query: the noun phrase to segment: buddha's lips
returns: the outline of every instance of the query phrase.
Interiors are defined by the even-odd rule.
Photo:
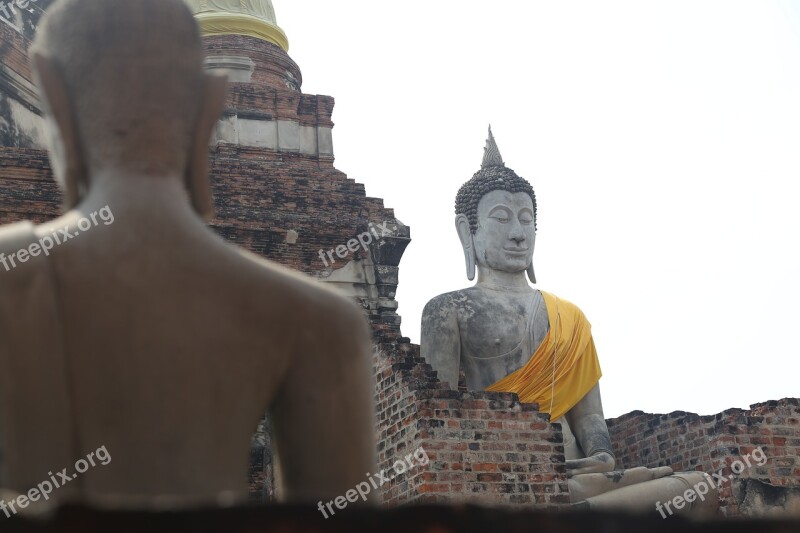
[[[528,249],[505,249],[504,247],[504,251],[511,253],[521,254],[526,253],[530,250]]]

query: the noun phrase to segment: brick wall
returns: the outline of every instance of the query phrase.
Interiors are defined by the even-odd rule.
[[[210,36],[203,39],[207,57],[231,56],[246,57],[255,63],[250,86],[257,90],[289,89],[297,92],[302,84],[302,74],[297,64],[278,46],[252,37],[236,35],[224,35],[220,36]]]
[[[740,515],[739,502],[735,494],[737,484],[747,479],[755,479],[776,487],[800,487],[800,400],[792,398],[753,404],[749,410],[731,409],[715,415],[701,416],[692,413],[676,412],[664,415],[650,414],[637,411],[607,421],[619,467],[648,466],[671,466],[676,471],[697,470],[709,473],[720,473],[728,479],[720,486],[721,510],[727,517]],[[737,475],[730,466],[749,454],[751,466]],[[753,451],[760,447],[767,459],[764,466],[758,466],[752,456]]]
[[[346,242],[365,230],[368,223],[394,219],[393,210],[384,208],[382,200],[367,197],[363,185],[355,182],[333,167],[332,161],[319,160],[299,154],[281,153],[264,149],[221,144],[212,149],[212,179],[216,210],[212,225],[220,234],[258,254],[305,273],[315,275],[325,268],[318,254],[320,249],[328,250]],[[298,232],[297,243],[288,243],[286,237],[289,230]]]
[[[520,404],[516,395],[505,393],[471,392],[444,389],[431,368],[419,355],[419,347],[408,343],[378,344],[375,351],[376,392],[379,444],[379,468],[389,470],[399,460],[420,447],[425,450],[430,462],[399,475],[383,487],[383,501],[388,507],[403,503],[469,503],[548,509],[555,509],[569,504],[564,461],[563,439],[559,425],[550,424],[547,415],[539,413],[535,404]]]
[[[383,200],[367,197],[363,187],[333,167],[332,162],[320,161],[301,155],[230,145],[220,145],[211,149],[212,184],[216,215],[210,224],[218,233],[251,251],[287,266],[312,275],[318,274],[325,267],[317,254],[320,249],[328,250],[346,242],[365,230],[368,223],[395,219],[393,211],[383,207]],[[46,151],[0,146],[0,223],[29,219],[39,221],[55,217],[60,211],[61,194],[52,176]],[[296,243],[285,242],[288,230],[295,230],[299,235]]]
[[[0,146],[0,225],[27,219],[39,222],[53,218],[60,212],[61,194],[51,174],[47,153],[41,150]]]

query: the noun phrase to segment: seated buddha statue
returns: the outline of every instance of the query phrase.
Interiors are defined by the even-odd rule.
[[[43,480],[53,479],[49,503],[71,499],[149,504],[200,505],[247,501],[248,452],[253,432],[268,409],[274,434],[277,497],[282,502],[326,503],[356,486],[375,465],[373,386],[367,322],[353,303],[312,279],[224,241],[205,223],[214,216],[208,171],[209,137],[226,104],[226,80],[203,71],[203,48],[197,24],[182,0],[60,0],[52,5],[42,19],[30,53],[43,108],[52,168],[65,197],[64,214],[39,226],[26,221],[0,228],[0,258],[17,261],[0,275],[0,486],[0,501],[45,504]],[[114,460],[70,478],[89,451],[102,446]],[[62,472],[69,483],[60,487],[52,473]],[[87,231],[99,213],[105,224]]]
[[[528,282],[536,283],[533,256],[536,233],[537,201],[532,185],[505,166],[490,128],[481,169],[457,192],[455,225],[464,253],[468,279],[478,278],[474,286],[434,297],[425,307],[422,318],[421,353],[437,372],[440,380],[455,386],[462,368],[468,389],[517,393],[521,402],[534,403],[562,427],[567,470],[572,502],[586,502],[596,508],[631,507],[641,500],[640,509],[673,492],[685,490],[687,483],[703,479],[701,474],[691,474],[689,479],[673,476],[670,467],[640,468],[615,472],[615,458],[603,412],[599,382],[601,371],[589,321],[577,306],[565,299],[532,287]],[[648,481],[648,490],[641,490]]]

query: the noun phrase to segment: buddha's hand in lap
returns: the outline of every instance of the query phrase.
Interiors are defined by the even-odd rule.
[[[600,473],[578,474],[570,476],[568,480],[571,501],[575,502],[633,485],[659,479],[674,473],[670,467],[649,468],[645,467],[635,467],[637,468]]]
[[[613,456],[606,452],[599,452],[589,457],[566,461],[567,474],[570,476],[581,474],[609,472],[613,470],[615,465],[615,461]]]

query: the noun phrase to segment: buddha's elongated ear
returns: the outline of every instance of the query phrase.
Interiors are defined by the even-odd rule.
[[[53,172],[64,193],[64,209],[68,211],[76,206],[88,189],[85,155],[83,151],[75,115],[67,86],[56,62],[40,53],[33,53],[31,57],[36,84],[39,88],[43,108],[50,121],[48,134],[49,154]]]
[[[532,284],[536,284],[536,278],[534,270],[533,262],[533,258],[532,256],[531,261],[526,270],[528,278]],[[534,231],[534,237],[532,241],[532,245],[535,250],[535,229]]]
[[[468,216],[462,214],[458,214],[455,219],[455,225],[464,253],[468,280],[473,280],[475,276],[476,262],[474,242],[470,227]]]
[[[206,222],[213,217],[213,200],[211,191],[210,178],[208,174],[209,142],[212,131],[224,109],[227,86],[227,77],[218,75],[204,74],[202,92],[201,103],[189,150],[185,176],[185,182],[193,208]]]
[[[533,261],[531,261],[531,263],[526,270],[527,275],[529,279],[532,284],[536,284],[536,279],[534,270]]]

